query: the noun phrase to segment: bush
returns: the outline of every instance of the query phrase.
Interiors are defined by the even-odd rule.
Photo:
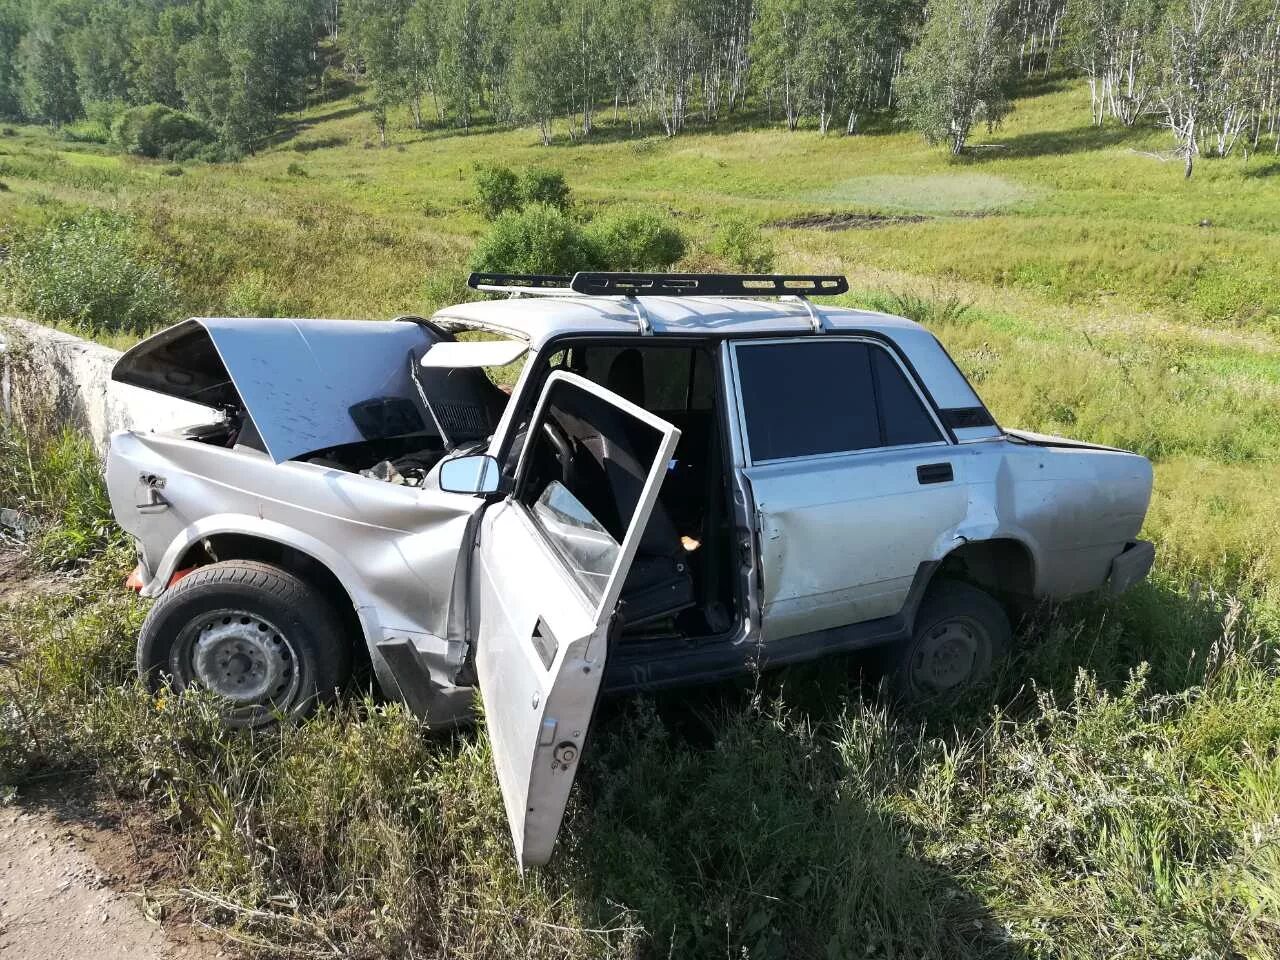
[[[34,236],[16,239],[4,277],[13,304],[39,320],[68,323],[91,335],[101,332],[144,333],[152,326],[173,319],[177,291],[165,267],[139,254],[126,220],[100,211],[52,224]]]
[[[621,208],[604,215],[593,223],[588,235],[595,249],[596,258],[604,269],[625,270],[651,270],[668,268],[685,255],[684,238],[676,225],[667,217],[656,211],[636,208]]]
[[[479,205],[484,216],[488,219],[496,219],[506,212],[517,210],[522,206],[519,181],[515,173],[508,167],[496,165],[478,167],[476,179],[476,187]]]
[[[742,217],[729,217],[718,229],[712,247],[714,253],[732,265],[745,271],[763,273],[774,269],[775,253],[772,242],[754,222]]]
[[[504,212],[476,247],[472,262],[474,268],[479,271],[496,272],[569,274],[581,269],[595,268],[597,261],[592,245],[579,226],[560,209],[536,202],[521,210]]]
[[[563,174],[559,171],[536,168],[529,168],[521,175],[519,189],[520,196],[524,204],[541,203],[562,210],[568,210],[570,199],[570,191]]]
[[[308,174],[305,168],[300,164],[296,162],[292,162],[287,165],[286,171],[287,175],[293,177],[307,177]]]
[[[476,187],[479,206],[484,216],[492,220],[507,212],[520,210],[530,204],[540,204],[563,211],[568,209],[570,202],[570,191],[562,172],[536,168],[529,169],[519,176],[510,168],[503,165],[480,165],[477,169]]]
[[[165,175],[174,177],[184,175],[184,170],[180,165],[174,164],[164,167],[161,172]]]
[[[149,104],[127,110],[116,119],[113,129],[114,138],[126,151],[148,157],[181,160],[194,158],[215,141],[213,130],[195,117],[160,104]]]

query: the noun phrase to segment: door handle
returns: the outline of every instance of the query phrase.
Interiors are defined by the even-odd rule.
[[[953,469],[950,462],[918,465],[916,469],[918,482],[922,485],[949,482],[954,479]]]

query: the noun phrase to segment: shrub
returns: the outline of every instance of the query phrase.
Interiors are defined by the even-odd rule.
[[[175,177],[184,175],[184,170],[180,165],[174,164],[164,167],[161,172],[165,175]]]
[[[215,141],[213,130],[195,117],[160,104],[149,104],[127,110],[116,119],[113,129],[114,138],[128,152],[150,157],[169,159],[191,159]]]
[[[570,199],[570,190],[561,171],[536,168],[529,168],[521,175],[519,188],[520,197],[524,204],[540,203],[563,210],[568,210]]]
[[[508,167],[496,165],[478,167],[476,179],[476,187],[479,205],[484,216],[488,219],[495,219],[509,211],[518,210],[521,206],[520,185],[516,174]]]
[[[298,140],[290,147],[294,152],[305,153],[320,149],[345,145],[349,142],[349,138],[341,136],[329,136],[307,140]]]
[[[151,326],[172,318],[176,296],[175,286],[165,267],[139,254],[127,222],[118,216],[99,211],[52,224],[37,234],[16,239],[4,277],[14,305],[41,320],[68,323],[92,335],[99,332],[143,333]]]
[[[508,211],[497,219],[488,233],[476,247],[472,262],[475,269],[487,272],[542,273],[565,274],[594,267],[597,262],[592,245],[577,224],[560,209],[537,202],[519,211]]]
[[[637,208],[621,208],[604,215],[593,223],[588,235],[595,249],[596,257],[603,268],[621,270],[647,270],[668,268],[685,254],[685,242],[680,230],[669,218],[656,211]]]
[[[212,163],[235,161],[241,159],[241,154],[234,148],[214,143],[205,145],[194,151],[188,159],[192,159]]]
[[[926,326],[964,325],[972,321],[971,311],[974,304],[955,293],[944,293],[934,286],[929,296],[907,291],[884,294],[872,294],[867,298],[869,306],[880,311],[908,318]]]
[[[731,217],[726,219],[717,231],[712,247],[714,253],[732,265],[745,271],[763,273],[774,269],[775,253],[772,242],[754,222],[742,217]]]
[[[307,177],[308,174],[305,168],[300,164],[296,162],[292,162],[287,165],[286,172],[288,176],[295,177]]]

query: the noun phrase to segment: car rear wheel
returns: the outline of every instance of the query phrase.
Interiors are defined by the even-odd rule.
[[[945,581],[931,588],[917,614],[911,638],[886,650],[886,676],[890,690],[902,701],[913,705],[952,701],[989,679],[994,663],[1008,651],[1011,635],[1009,620],[1002,606],[989,594],[971,585],[956,581]]]
[[[317,588],[288,571],[262,562],[233,560],[204,566],[184,578],[156,602],[143,624],[137,651],[138,672],[155,692],[167,685],[179,691],[197,687],[208,691],[226,703],[225,718],[232,727],[261,727],[278,719],[306,716],[320,702],[331,699],[350,674],[350,647],[344,638],[339,617]]]

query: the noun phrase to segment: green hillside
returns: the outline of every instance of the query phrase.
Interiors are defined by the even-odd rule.
[[[542,146],[536,127],[418,131],[393,124],[383,149],[367,110],[351,99],[316,106],[260,153],[233,164],[150,162],[20,125],[0,138],[0,222],[12,251],[52,223],[98,207],[177,291],[163,316],[215,313],[376,317],[429,310],[462,297],[467,260],[488,225],[473,204],[477,163],[562,169],[583,220],[622,202],[666,210],[690,241],[683,268],[717,268],[711,238],[730,213],[763,225],[785,270],[847,273],[856,303],[910,315],[933,327],[1002,423],[1136,449],[1156,461],[1156,492],[1146,531],[1160,551],[1152,581],[1119,600],[1076,602],[1026,623],[996,684],[950,717],[899,717],[859,681],[860,660],[797,670],[742,686],[610,705],[585,768],[556,865],[531,878],[515,875],[483,735],[424,738],[399,710],[351,706],[263,743],[219,733],[202,704],[156,706],[130,685],[129,652],[141,608],[116,596],[118,554],[107,552],[92,588],[6,612],[4,625],[30,652],[1,689],[19,708],[0,717],[0,773],[70,763],[105,769],[162,813],[179,840],[193,888],[221,899],[177,899],[245,936],[329,955],[336,942],[356,956],[931,957],[1280,957],[1280,229],[1280,159],[1270,154],[1201,161],[1189,181],[1158,130],[1089,125],[1089,92],[1080,80],[1030,81],[998,131],[976,134],[960,161],[893,127],[847,137],[769,126],[759,117],[666,139],[622,137],[603,114],[589,140]],[[10,436],[0,461],[0,502],[36,488],[31,476],[65,469],[63,446],[38,463]],[[61,507],[56,481],[41,496],[64,527],[82,520]],[[10,310],[30,311],[12,287]]]

